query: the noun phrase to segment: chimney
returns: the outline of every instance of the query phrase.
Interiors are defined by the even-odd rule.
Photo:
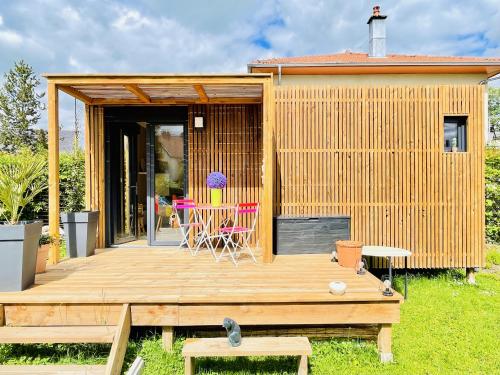
[[[380,6],[374,6],[372,15],[368,21],[369,29],[369,57],[386,57],[386,42],[385,19],[388,17],[380,14]]]

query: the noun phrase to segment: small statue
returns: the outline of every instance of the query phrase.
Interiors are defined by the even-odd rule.
[[[232,319],[228,318],[224,318],[223,325],[227,332],[228,339],[230,346],[235,347],[240,346],[241,344],[241,329],[239,325]]]
[[[361,259],[358,264],[357,274],[360,275],[365,275],[366,273],[365,263],[363,259]]]

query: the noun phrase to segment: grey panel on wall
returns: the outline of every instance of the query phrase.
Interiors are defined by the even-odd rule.
[[[350,239],[350,216],[310,217],[286,217],[280,216],[274,218],[274,244],[275,254],[310,254],[331,253],[335,248],[335,241]]]

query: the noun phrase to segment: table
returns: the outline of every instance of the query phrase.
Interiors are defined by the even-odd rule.
[[[312,347],[307,337],[243,337],[240,347],[232,347],[230,346],[226,337],[220,338],[201,338],[187,339],[184,344],[182,354],[185,360],[185,375],[191,375],[195,373],[195,358],[202,357],[230,357],[253,356],[299,356],[299,362],[298,375],[307,375],[308,371],[308,356],[312,356]]]
[[[203,243],[205,243],[207,247],[210,251],[216,260],[215,250],[212,245],[211,240],[217,237],[218,235],[214,236],[210,230],[210,226],[213,220],[214,213],[218,211],[234,211],[237,206],[231,205],[224,205],[216,207],[209,205],[197,205],[196,209],[198,213],[198,218],[200,222],[202,229],[201,233],[199,235],[197,242],[195,253],[196,255]],[[203,217],[202,212],[203,211],[207,212],[207,216],[206,221]]]
[[[362,255],[369,256],[382,257],[386,257],[389,261],[389,277],[392,286],[392,261],[394,257],[405,257],[405,290],[404,295],[407,300],[407,260],[410,255],[411,257],[411,251],[405,249],[392,247],[380,246],[362,246]]]

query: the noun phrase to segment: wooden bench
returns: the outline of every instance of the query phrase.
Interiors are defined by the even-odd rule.
[[[312,350],[311,345],[307,337],[243,337],[240,347],[230,347],[227,338],[206,338],[186,339],[182,353],[185,360],[185,374],[190,375],[194,374],[196,357],[226,357],[249,356],[299,356],[299,362],[298,375],[306,375],[308,372],[308,361],[307,357],[312,354]]]

